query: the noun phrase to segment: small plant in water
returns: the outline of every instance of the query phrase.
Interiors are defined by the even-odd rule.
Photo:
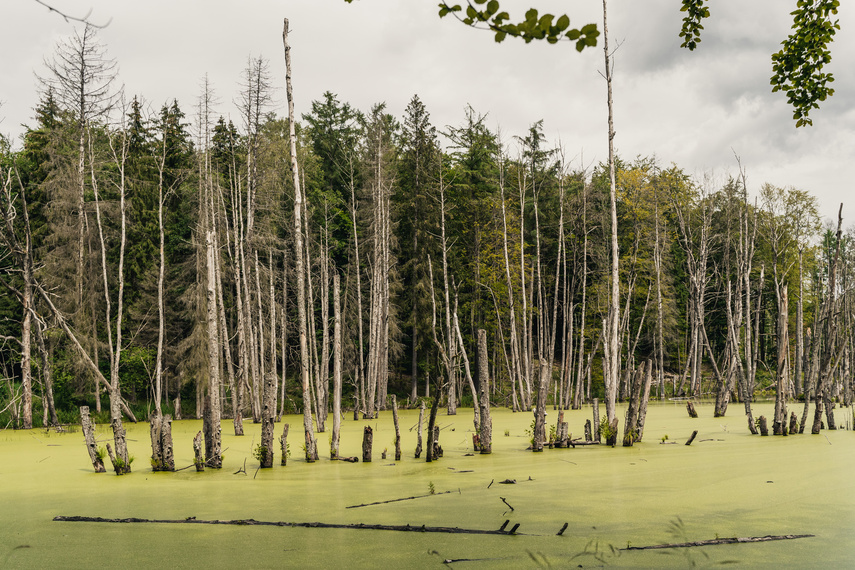
[[[616,430],[612,430],[608,420],[607,416],[603,416],[603,417],[600,423],[600,432],[601,440],[606,441],[613,437],[617,435]]]
[[[95,453],[96,457],[103,463],[106,456],[106,449],[103,447],[99,447]]]
[[[666,434],[662,436],[661,440],[663,443],[669,440],[669,436]]]
[[[428,487],[429,493],[430,495],[434,495],[436,492],[435,486],[433,482],[431,481],[430,480]]]
[[[267,447],[260,444],[253,449],[252,456],[261,463],[264,463],[268,453]]]
[[[509,437],[510,435],[510,431],[509,429],[505,429],[504,431],[504,435],[505,437]]]

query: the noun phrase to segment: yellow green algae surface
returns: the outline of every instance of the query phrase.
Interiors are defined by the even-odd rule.
[[[360,456],[363,425],[374,427],[374,462],[354,464],[329,460],[329,429],[317,436],[321,459],[312,465],[302,460],[302,417],[289,415],[291,456],[287,465],[259,471],[252,452],[260,437],[260,426],[245,422],[246,436],[235,437],[230,421],[223,421],[224,468],[197,473],[192,467],[176,473],[151,473],[148,424],[127,424],[130,453],[136,458],[131,475],[94,474],[79,430],[67,434],[42,431],[0,431],[0,568],[170,567],[181,568],[366,567],[480,567],[489,568],[586,567],[701,567],[725,564],[741,567],[853,567],[855,558],[855,432],[846,430],[782,437],[751,436],[740,405],[732,404],[725,418],[712,418],[712,405],[698,405],[700,419],[689,418],[682,403],[657,403],[650,406],[643,441],[631,448],[594,446],[527,452],[532,414],[493,409],[493,455],[472,454],[472,409],[461,409],[456,416],[438,415],[444,457],[433,463],[413,459],[418,411],[401,411],[403,459],[395,463],[392,412],[382,412],[377,420],[344,421],[341,455]],[[520,525],[516,535],[445,534],[378,530],[150,523],[53,522],[56,515],[114,518],[237,520],[399,525],[497,529],[506,520]],[[807,534],[815,537],[771,542],[657,550],[623,550],[630,547],[721,538]],[[192,438],[201,427],[200,421],[173,422],[176,468],[192,465]],[[574,438],[580,436],[592,409],[565,412]],[[851,409],[836,409],[837,421],[845,428],[852,423]],[[420,498],[355,508],[349,506],[414,496]],[[773,404],[760,403],[753,412],[772,417]],[[98,439],[109,442],[109,426],[98,425]],[[683,445],[693,430],[700,432],[691,447]],[[546,421],[553,425],[558,414],[550,408]],[[555,536],[565,522],[569,524],[563,536]]]

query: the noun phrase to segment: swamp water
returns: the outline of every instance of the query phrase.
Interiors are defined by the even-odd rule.
[[[438,415],[444,457],[433,463],[413,459],[418,411],[400,411],[403,459],[394,463],[394,431],[391,412],[382,412],[378,420],[343,421],[341,454],[360,457],[363,425],[374,427],[374,462],[367,464],[328,461],[329,432],[317,435],[321,460],[311,465],[302,460],[302,416],[289,416],[291,456],[287,465],[260,471],[251,452],[260,439],[260,425],[245,422],[246,436],[234,437],[230,420],[223,422],[224,469],[196,473],[193,468],[174,473],[151,473],[148,423],[126,424],[134,472],[121,477],[93,473],[81,433],[0,430],[0,568],[168,567],[185,568],[360,567],[440,567],[449,558],[453,567],[674,567],[728,565],[740,567],[853,567],[855,559],[855,432],[843,430],[785,437],[751,436],[740,405],[732,404],[726,418],[712,418],[712,405],[698,405],[699,419],[690,419],[681,403],[650,404],[643,441],[631,448],[596,446],[549,450],[537,455],[527,450],[532,414],[493,410],[493,455],[465,456],[472,451],[472,410],[460,409],[457,416]],[[506,520],[520,525],[517,536],[404,532],[379,530],[143,523],[127,524],[52,521],[56,515],[152,519],[252,519],[268,521],[381,524],[496,529]],[[662,550],[624,551],[626,547],[738,537],[813,533],[814,538]],[[192,465],[192,438],[201,427],[201,421],[173,422],[176,468]],[[573,437],[580,436],[591,409],[565,412]],[[346,507],[416,495],[428,497],[356,508]],[[850,409],[837,409],[838,425],[852,424]],[[772,417],[773,403],[760,403],[753,412]],[[109,442],[109,425],[98,425],[97,438]],[[694,429],[700,432],[691,447],[683,445]],[[549,409],[546,423],[554,424],[558,413]],[[565,522],[570,523],[563,536],[555,536]],[[678,444],[661,445],[664,436]]]

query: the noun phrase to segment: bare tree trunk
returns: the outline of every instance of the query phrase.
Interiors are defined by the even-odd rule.
[[[480,439],[480,454],[490,454],[492,450],[492,422],[490,414],[489,383],[488,357],[487,350],[487,337],[485,329],[478,329],[478,348],[477,352],[478,364],[478,371],[480,398],[480,425],[478,430]]]
[[[502,207],[503,241],[503,250],[505,273],[507,286],[510,329],[511,355],[512,366],[509,371],[511,384],[514,391],[514,411],[520,410],[516,399],[516,389],[517,383],[522,388],[522,373],[520,363],[520,344],[516,321],[514,291],[510,269],[507,220],[504,189],[503,165],[500,165],[500,196]],[[527,396],[525,392],[521,393],[522,407],[527,410],[530,406],[530,391]]]
[[[536,452],[542,452],[546,437],[545,428],[545,416],[546,402],[551,371],[549,364],[546,360],[540,360],[539,383],[536,406],[534,412],[535,423],[534,428],[532,449]]]
[[[616,198],[615,163],[613,139],[615,135],[613,123],[612,80],[612,58],[609,51],[608,34],[607,0],[603,0],[603,29],[605,64],[605,76],[607,84],[608,102],[608,131],[611,228],[611,285],[609,298],[610,304],[606,329],[608,333],[604,342],[608,359],[604,364],[604,376],[607,418],[610,425],[615,418],[615,407],[621,360],[619,338],[619,258]]]
[[[786,402],[788,394],[789,377],[787,363],[787,359],[789,347],[788,322],[788,288],[786,283],[779,287],[777,326],[777,341],[778,347],[776,381],[775,415],[773,425],[773,435],[787,435],[787,413]]]
[[[106,471],[104,466],[102,454],[99,454],[94,433],[94,425],[91,420],[88,406],[80,406],[81,425],[91,462],[96,473],[102,473]]]
[[[311,395],[309,383],[309,360],[307,340],[306,293],[305,275],[303,265],[303,247],[301,214],[303,198],[298,171],[291,77],[290,48],[288,42],[288,20],[284,18],[283,41],[286,65],[286,89],[289,111],[289,135],[291,159],[291,166],[295,191],[294,222],[298,304],[301,372],[303,388],[303,410],[305,441],[305,456],[307,461],[311,462],[317,460],[316,444],[313,431],[311,412]]]
[[[423,424],[424,420],[425,404],[423,400],[420,405],[419,417],[417,433],[417,445],[413,456],[417,459],[420,458],[421,453],[423,449]]]
[[[339,457],[339,445],[341,422],[342,362],[342,333],[340,291],[340,278],[338,272],[333,271],[333,303],[334,323],[333,346],[333,380],[334,384],[333,393],[333,426],[331,444],[331,457],[334,459]]]

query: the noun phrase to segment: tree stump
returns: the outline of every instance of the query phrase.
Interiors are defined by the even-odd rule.
[[[767,436],[769,435],[767,423],[767,420],[765,416],[761,415],[758,420],[759,422],[760,436]]]
[[[586,442],[589,442],[593,441],[592,432],[592,426],[591,421],[589,418],[586,422],[584,427],[585,439]]]
[[[478,433],[473,433],[472,436],[473,447],[473,451],[479,452],[481,448],[480,441],[480,437]]]
[[[698,414],[692,402],[691,401],[687,401],[687,405],[686,406],[689,417],[694,418],[698,418]]]
[[[817,396],[815,403],[815,412],[814,419],[811,432],[813,434],[819,434],[821,430],[822,426],[822,422],[823,404],[821,399]]]
[[[174,471],[173,447],[171,432],[171,416],[167,415],[160,415],[156,413],[151,415],[149,419],[150,425],[150,432],[152,451],[151,461],[152,471]]]
[[[96,473],[104,473],[106,470],[103,461],[103,456],[98,451],[94,433],[94,425],[91,419],[88,406],[80,406],[81,425],[91,462]]]
[[[600,425],[599,406],[599,402],[598,398],[594,398],[592,407],[593,411],[593,430],[594,428],[593,440],[597,442],[601,441]]]
[[[289,452],[287,440],[290,425],[286,422],[283,427],[283,432],[280,438],[281,456],[281,465],[283,466],[287,465],[287,459]]]
[[[196,471],[200,472],[205,470],[205,462],[203,454],[202,449],[203,436],[200,430],[194,438],[193,442],[194,456],[194,460]]]
[[[696,437],[698,433],[698,430],[694,430],[690,437],[685,444],[686,446],[690,446]]]
[[[364,428],[363,442],[362,449],[362,461],[366,463],[373,461],[372,460],[373,430],[372,430],[371,426],[366,425]]]
[[[799,428],[799,424],[798,419],[795,413],[791,412],[790,416],[789,427],[789,433],[792,434],[798,433]]]
[[[439,458],[443,456],[443,452],[442,448],[439,443],[440,431],[439,426],[434,426],[433,436],[432,441],[433,454],[434,460]]]

